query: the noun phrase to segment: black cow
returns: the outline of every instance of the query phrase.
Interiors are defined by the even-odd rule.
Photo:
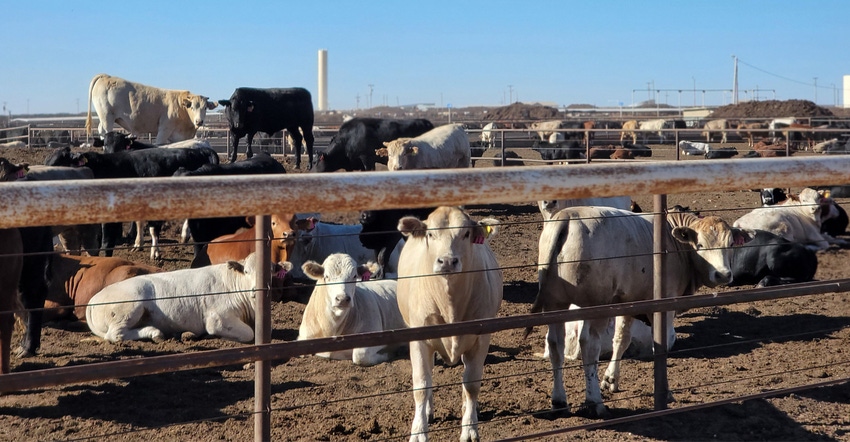
[[[755,230],[752,240],[739,247],[734,247],[730,262],[733,280],[730,286],[750,285],[756,284],[760,287],[792,283],[804,282],[813,280],[818,265],[816,253],[801,244],[792,242],[767,231]]]
[[[502,153],[498,152],[494,155],[493,160],[494,166],[523,166],[524,164],[520,155],[513,151],[506,151],[504,157],[504,161],[502,158]]]
[[[85,152],[73,155],[68,148],[58,150],[46,159],[45,165],[52,166],[85,166],[91,169],[96,179],[109,178],[131,178],[172,176],[181,167],[193,170],[207,164],[218,164],[219,160],[218,154],[211,148],[202,147],[198,148],[148,149],[124,151],[108,154],[93,152]],[[115,245],[123,233],[121,222],[103,224],[102,239],[102,247],[106,256],[112,256]],[[155,223],[152,228],[158,229]]]
[[[716,159],[731,158],[736,155],[738,155],[738,152],[735,147],[722,147],[720,148],[716,148],[709,151],[704,155],[706,159]]]
[[[142,142],[137,140],[135,136],[125,134],[111,131],[106,133],[103,137],[103,153],[112,153],[129,150],[139,150],[152,148],[156,148],[156,145]]]
[[[312,168],[314,139],[312,131],[314,119],[312,100],[310,92],[303,88],[289,88],[261,89],[241,87],[235,90],[229,100],[220,100],[219,104],[225,106],[225,112],[233,138],[229,159],[231,163],[236,161],[239,139],[247,134],[247,146],[246,155],[248,159],[253,156],[252,145],[254,135],[259,131],[270,135],[283,129],[287,130],[293,141],[295,148],[295,168],[301,168],[302,140],[306,141],[308,157],[308,169]]]
[[[52,278],[53,244],[53,235],[51,227],[25,227],[19,229],[23,247],[23,263],[20,281],[18,287],[23,306],[28,312],[25,321],[25,329],[17,355],[22,358],[35,355],[40,345],[43,311],[48,289],[48,283]]]
[[[652,151],[650,147],[642,144],[636,144],[625,142],[622,147],[630,151],[634,157],[652,157]]]
[[[211,241],[223,235],[231,234],[242,228],[252,228],[244,216],[239,217],[228,217],[193,219],[187,220],[189,231],[194,242],[194,256],[191,266],[193,268],[209,264],[209,259],[206,255],[204,246]],[[251,158],[233,163],[225,164],[208,164],[194,170],[188,170],[181,167],[173,176],[213,176],[236,175],[275,174],[286,173],[283,165],[266,153],[261,153]]]
[[[359,170],[368,171],[375,170],[375,162],[387,163],[386,157],[381,158],[376,155],[375,151],[384,147],[382,143],[405,137],[417,137],[434,128],[433,124],[427,119],[412,119],[408,120],[369,118],[354,118],[341,125],[339,131],[331,140],[327,151],[318,155],[316,166],[316,172],[330,172],[342,169],[348,171]]]
[[[539,153],[542,159],[550,161],[561,160],[571,160],[582,159],[584,156],[585,149],[581,147],[578,141],[565,141],[554,143],[538,140],[533,143],[532,150]]]
[[[420,219],[426,219],[435,208],[419,208],[417,209],[392,209],[365,211],[361,211],[360,222],[363,228],[359,236],[361,244],[366,248],[373,250],[378,254],[383,250],[381,266],[386,268],[391,254],[397,243],[402,237],[398,229],[399,220],[405,216],[414,216]]]

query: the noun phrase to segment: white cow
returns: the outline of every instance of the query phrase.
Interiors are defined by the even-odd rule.
[[[361,224],[350,225],[346,224],[333,224],[317,221],[312,218],[303,218],[303,214],[299,214],[299,219],[296,223],[297,228],[295,244],[288,259],[293,264],[292,277],[296,279],[306,279],[301,267],[308,261],[324,262],[332,253],[344,253],[349,255],[357,262],[363,263],[377,260],[375,251],[364,247],[360,241],[359,235],[363,228]]]
[[[724,119],[717,119],[706,122],[703,128],[705,130],[700,134],[705,136],[707,143],[712,141],[711,136],[711,131],[717,132],[721,132],[722,137],[721,139],[721,143],[727,143],[727,130],[729,127],[728,120]]]
[[[793,117],[785,117],[783,118],[777,118],[773,119],[768,123],[769,135],[771,137],[775,137],[776,133],[775,131],[780,129],[785,128],[793,124],[797,124],[797,119]]]
[[[493,147],[494,143],[494,134],[493,130],[498,128],[497,122],[491,122],[482,127],[482,131],[480,135],[480,139],[483,148],[488,149]]]
[[[399,138],[395,140],[383,143],[387,149],[388,160],[387,165],[389,170],[429,169],[434,168],[465,168],[470,167],[471,152],[467,133],[461,124],[450,124],[437,127],[415,138]]]
[[[25,142],[18,140],[16,141],[7,142],[3,143],[0,143],[0,148],[6,148],[10,149],[21,148],[26,148],[27,146]]]
[[[191,339],[205,334],[239,342],[250,342],[254,337],[254,287],[259,260],[253,252],[244,261],[235,261],[193,269],[186,269],[138,276],[108,286],[93,296],[86,309],[86,320],[93,333],[110,342],[129,340],[151,339],[156,342],[164,340],[168,335],[181,334],[183,339]],[[291,270],[291,263],[279,263],[272,272],[282,279],[281,270]]]
[[[403,317],[408,326],[415,327],[496,317],[501,302],[503,291],[502,274],[495,257],[485,238],[494,234],[497,222],[494,218],[475,222],[461,209],[454,207],[438,207],[424,222],[414,217],[400,218],[398,228],[407,239],[399,260],[398,303]],[[463,383],[463,412],[460,441],[478,440],[478,397],[490,340],[489,334],[444,337],[410,342],[410,354],[415,405],[415,412],[411,429],[410,441],[424,441],[428,439],[428,424],[434,413],[432,387],[432,374],[436,352],[449,365],[464,364]]]
[[[639,320],[632,322],[630,331],[631,341],[624,355],[638,358],[647,358],[653,356],[653,335],[651,326]],[[583,320],[565,322],[565,342],[564,357],[569,360],[576,360],[581,357],[579,340],[584,321]],[[610,358],[613,351],[613,342],[616,320],[610,317],[607,326],[600,337],[600,358]],[[672,348],[676,339],[676,333],[673,324],[674,312],[668,312],[667,331],[668,329],[667,344],[668,351]],[[547,341],[542,356],[545,360],[549,358],[549,347]],[[580,309],[577,305],[571,304],[569,309]]]
[[[736,220],[733,225],[740,228],[749,229],[765,230],[780,236],[789,241],[801,243],[811,250],[826,250],[830,244],[847,245],[846,241],[838,239],[820,231],[825,210],[830,210],[831,200],[824,198],[815,189],[806,188],[797,195],[789,195],[785,201],[774,205],[755,209]]]
[[[812,151],[816,153],[827,153],[834,152],[845,145],[837,137],[832,139],[828,140],[818,143],[813,146]],[[846,153],[843,148],[841,153]]]
[[[561,210],[543,228],[539,244],[538,271],[539,291],[531,312],[567,309],[572,304],[584,307],[651,299],[653,291],[652,274],[653,227],[651,215],[635,216],[630,212],[611,208],[583,206]],[[698,218],[690,213],[672,213],[667,216],[668,225],[664,248],[672,252],[666,256],[667,296],[677,296],[692,292],[703,285],[712,287],[731,282],[732,276],[730,264],[731,246],[744,242],[746,238],[718,217]],[[590,415],[605,416],[607,411],[602,401],[598,372],[598,363],[601,346],[600,337],[608,325],[609,318],[584,321],[579,338],[586,388],[586,405]],[[562,370],[564,361],[565,329],[560,323],[548,326],[547,340],[551,348],[549,356],[553,371],[552,408],[567,407]],[[613,392],[619,390],[620,374],[620,359],[631,341],[630,332],[633,318],[618,316],[616,320],[612,359],[605,372],[601,387]]]
[[[545,222],[550,220],[555,213],[565,208],[580,206],[594,206],[611,207],[626,210],[630,210],[632,201],[630,197],[622,196],[618,197],[596,197],[577,199],[555,200],[546,200],[538,201],[538,206]]]
[[[532,131],[536,131],[541,141],[547,141],[552,134],[562,127],[562,120],[552,120],[550,121],[535,122],[531,123],[530,128]]]
[[[91,134],[91,106],[93,105],[99,119],[98,132],[103,135],[112,130],[116,123],[134,135],[156,133],[155,144],[159,145],[193,138],[199,127],[203,125],[207,110],[215,109],[219,104],[206,97],[185,91],[161,89],[103,74],[98,74],[92,79],[89,89],[89,105],[86,123],[87,133]]]
[[[377,266],[358,265],[353,258],[345,254],[332,254],[321,264],[314,261],[308,261],[302,266],[305,274],[317,282],[304,312],[299,330],[298,340],[302,340],[407,328],[399,310],[396,294],[397,282],[393,280],[368,280],[366,274],[375,272]],[[395,350],[402,345],[385,346],[384,345],[329,352],[317,353],[317,356],[333,359],[352,360],[355,365],[370,366],[389,360]]]
[[[681,140],[679,143],[679,147],[683,155],[703,155],[707,153],[712,150],[710,144],[706,143]]]
[[[643,131],[643,143],[647,145],[648,136],[650,132],[655,131],[659,135],[660,139],[659,143],[664,144],[666,140],[664,133],[661,129],[669,128],[669,124],[666,120],[662,119],[656,119],[654,120],[647,120],[639,122],[639,129]]]

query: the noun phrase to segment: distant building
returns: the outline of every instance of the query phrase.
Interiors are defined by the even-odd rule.
[[[843,108],[850,108],[850,75],[844,75],[843,80]]]

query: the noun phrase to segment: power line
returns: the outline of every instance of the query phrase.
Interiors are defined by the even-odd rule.
[[[742,59],[738,58],[738,62],[756,70],[769,75],[788,81],[802,85],[811,86],[814,84],[806,82],[789,78],[760,68],[741,60]],[[815,79],[814,87],[818,87]],[[828,88],[831,89],[831,87]]]

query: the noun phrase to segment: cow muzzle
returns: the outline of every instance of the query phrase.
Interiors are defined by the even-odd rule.
[[[459,259],[455,256],[449,255],[438,257],[435,261],[433,269],[434,273],[452,273],[461,271],[461,264]]]
[[[712,282],[716,285],[724,285],[728,284],[732,282],[733,278],[731,271],[714,271],[711,276]]]

